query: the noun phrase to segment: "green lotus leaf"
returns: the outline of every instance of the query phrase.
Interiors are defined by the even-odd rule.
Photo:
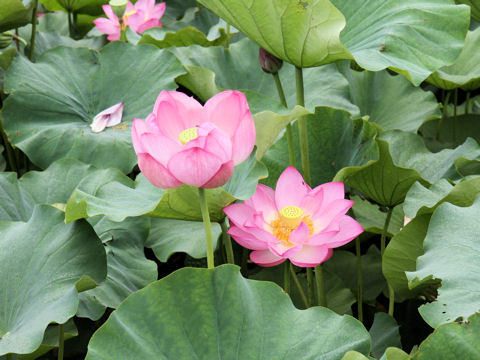
[[[399,326],[396,320],[391,316],[385,313],[381,312],[377,312],[374,316],[374,320],[372,326],[369,331],[372,338],[372,355],[377,359],[381,357],[385,352],[388,347],[394,347],[392,346],[402,347],[399,330]]]
[[[256,93],[246,92],[251,110],[254,114],[267,110],[275,111],[277,107],[284,108],[279,100],[276,86],[272,75],[262,71],[258,58],[259,46],[248,39],[243,39],[233,44],[227,50],[222,47],[215,47],[203,48],[199,46],[192,46],[185,48],[177,48],[173,50],[180,60],[186,67],[189,73],[178,78],[178,82],[193,92],[204,101],[224,89],[249,90]],[[350,102],[348,83],[344,77],[333,64],[318,68],[304,69],[305,105],[313,113],[315,106],[329,106],[355,113],[359,112],[357,107]],[[295,80],[295,68],[286,62],[279,72],[288,105],[291,109],[296,103]]]
[[[99,167],[117,167],[126,173],[130,172],[137,161],[131,142],[130,126],[134,117],[144,118],[152,111],[155,100],[161,90],[173,90],[177,87],[173,79],[185,71],[173,54],[149,45],[135,46],[120,42],[113,42],[98,52],[84,48],[57,47],[45,52],[34,64],[19,56],[10,67],[5,80],[5,91],[12,93],[5,102],[2,113],[5,129],[14,144],[25,152],[31,161],[42,168],[46,168],[55,160],[66,157],[76,158]],[[92,132],[89,126],[97,113],[122,101],[124,102],[123,120],[121,124],[98,133]],[[43,123],[41,129],[37,128],[39,123]]]
[[[108,4],[108,0],[40,0],[43,5],[50,11],[67,11],[77,13],[93,15],[97,15],[104,14],[101,5]]]
[[[356,301],[356,299],[351,291],[344,283],[340,277],[324,268],[323,270],[324,284],[327,303],[327,307],[332,310],[341,315],[346,314],[351,314],[351,307]],[[277,284],[283,287],[284,283],[284,272],[283,266],[275,266],[273,267],[263,268],[257,273],[249,277],[252,279],[275,282]],[[295,307],[299,309],[306,309],[305,303],[301,296],[299,291],[292,277],[291,282],[291,288],[289,294]],[[308,294],[308,290],[306,272],[296,272],[296,276],[303,290],[304,294]]]
[[[465,45],[456,61],[452,65],[441,68],[428,77],[427,81],[436,86],[443,89],[448,90],[459,88],[468,91],[474,90],[480,86],[480,58],[477,50],[480,45],[480,27],[475,30],[468,32],[465,42]]]
[[[454,186],[447,179],[442,179],[435,183],[428,189],[423,186],[419,183],[415,183],[411,188],[407,194],[404,205],[404,209],[406,216],[413,218],[419,215],[430,214],[442,203],[447,202],[460,206],[471,206],[477,196],[480,192],[480,176],[470,177],[460,182]]]
[[[0,4],[0,32],[1,32],[23,26],[31,22],[32,18],[32,7],[33,3],[27,6],[25,6],[22,0],[2,0]]]
[[[325,308],[316,307],[305,310],[296,310],[284,291],[275,284],[244,279],[236,266],[224,265],[211,270],[205,269],[183,268],[137,292],[124,301],[92,338],[89,344],[87,360],[119,358],[126,359],[148,358],[177,360],[197,358],[202,359],[277,359],[282,358],[309,359],[321,357],[326,360],[340,358],[347,350],[355,350],[367,355],[370,350],[370,339],[362,324],[348,315],[340,316]],[[350,336],[344,337],[345,331]]]
[[[151,248],[154,252],[156,257],[162,262],[167,262],[168,258],[174,253],[179,252],[184,252],[195,258],[206,258],[205,235],[203,222],[166,219],[158,218],[151,218],[151,227],[145,246]],[[221,229],[219,223],[212,223],[213,248],[216,249],[217,240],[221,233]]]
[[[411,358],[407,353],[402,350],[398,348],[392,347],[388,347],[390,348],[387,348],[385,353],[381,358],[380,360],[410,360]]]
[[[403,77],[390,75],[386,70],[377,72],[363,71],[362,72],[351,70],[349,60],[339,64],[340,71],[344,74],[350,85],[350,101],[360,109],[359,116],[369,116],[369,121],[376,123],[386,130],[400,129],[399,130],[416,132],[421,125],[425,122],[440,117],[440,112],[437,100],[432,92],[423,90],[414,86],[407,80]]]
[[[111,221],[104,217],[95,217],[88,220],[103,243],[107,258],[107,278],[96,287],[81,294],[81,302],[95,302],[99,304],[82,304],[83,310],[79,316],[88,317],[93,320],[97,320],[103,313],[99,308],[117,308],[125,298],[134,292],[146,286],[158,278],[156,263],[145,258],[144,245],[148,235],[150,226],[148,218],[129,218],[120,223]]]
[[[311,168],[312,184],[315,186],[332,180],[339,170],[345,167],[366,164],[369,160],[378,158],[378,151],[374,140],[377,130],[375,126],[364,120],[360,119],[352,120],[350,114],[344,111],[327,108],[317,107],[314,114],[306,116],[308,131],[309,150],[311,158]],[[269,177],[264,182],[274,188],[278,177],[289,164],[288,148],[286,136],[284,136],[271,147],[262,159],[269,169]],[[295,122],[292,126],[296,157],[296,163],[300,165],[300,146],[298,142],[298,126]]]
[[[343,181],[348,185],[360,191],[378,204],[389,207],[393,207],[403,202],[410,187],[417,181],[426,184],[432,183],[443,177],[452,177],[457,175],[454,165],[456,159],[465,155],[479,154],[480,148],[474,140],[469,139],[462,145],[454,149],[446,149],[437,153],[432,153],[428,151],[420,137],[415,134],[394,130],[382,134],[376,140],[380,156],[378,160],[373,160],[362,166],[342,168],[335,177],[335,181]]]
[[[161,49],[172,47],[186,47],[192,45],[197,45],[205,47],[212,46],[223,46],[226,42],[227,36],[224,30],[222,30],[219,37],[211,40],[207,38],[207,35],[193,26],[188,26],[190,27],[183,28],[175,32],[160,28],[154,29],[143,35],[139,41],[139,44],[151,44],[156,46]]]
[[[10,276],[1,276],[0,281],[3,296],[0,301],[0,355],[11,353],[25,354],[33,352],[41,345],[45,330],[50,322],[63,323],[75,315],[78,305],[78,289],[87,281],[92,284],[101,282],[106,277],[106,259],[102,244],[87,222],[81,221],[66,225],[62,212],[50,206],[36,206],[28,222],[20,222],[0,221],[0,231],[3,235],[0,239],[0,272]]]
[[[362,226],[366,232],[378,234],[382,234],[387,214],[386,212],[380,210],[379,206],[361,198],[361,197],[355,195],[349,198],[355,202],[352,208],[355,218]],[[404,214],[401,206],[396,206],[393,211],[393,213],[387,230],[390,237],[398,233],[403,226],[404,220]]]
[[[420,295],[426,296],[430,298],[435,295],[435,291],[439,284],[439,281],[434,279],[426,279],[420,283],[420,281],[414,289],[409,289],[408,280],[406,274],[407,271],[415,271],[418,257],[424,254],[423,244],[427,231],[430,219],[430,215],[424,215],[416,217],[412,220],[397,234],[392,238],[386,247],[382,261],[382,267],[383,273],[389,284],[394,289],[396,302],[401,302],[407,299],[418,297]]]
[[[376,246],[372,244],[366,254],[362,256],[363,298],[365,302],[374,302],[376,298],[382,291],[385,288],[386,284],[382,274],[382,260],[380,252]],[[357,267],[355,254],[347,251],[337,250],[330,260],[324,263],[324,268],[330,272],[336,275],[342,280],[346,287],[350,289],[356,297],[358,288],[357,285]]]
[[[341,40],[351,53],[358,64],[367,70],[378,71],[388,67],[402,74],[417,86],[433,72],[446,65],[450,65],[455,61],[463,47],[465,38],[470,23],[468,7],[455,5],[451,0],[396,0],[385,2],[370,0],[360,2],[345,0],[332,0],[333,4],[344,14],[347,24],[341,35]]]
[[[350,350],[352,351],[349,351],[343,356],[341,360],[367,360],[372,359],[374,358],[368,357],[356,351]]]
[[[273,2],[266,0],[250,0],[246,2],[239,0],[200,0],[199,3],[205,6],[234,26],[272,54],[299,67],[307,67],[316,66],[351,57],[348,51],[340,42],[340,32],[345,26],[345,19],[341,12],[328,0],[306,1],[301,2],[290,0],[284,0]]]
[[[471,207],[460,207],[447,203],[441,204],[433,213],[423,245],[426,253],[418,258],[416,271],[406,273],[410,287],[414,288],[419,281],[433,279],[441,280],[441,286],[438,290],[438,295],[434,301],[421,306],[419,312],[427,323],[435,328],[444,323],[456,321],[465,321],[471,315],[479,311],[478,294],[480,290],[476,275],[479,271],[477,257],[480,250],[480,245],[477,241],[478,237],[477,220],[480,215],[480,201],[478,197]]]
[[[476,20],[476,21],[480,21],[480,2],[477,0],[456,0],[454,1],[458,4],[465,4],[470,6],[471,10],[471,14],[472,18]]]
[[[203,221],[199,205],[198,194],[198,188],[186,185],[165,191],[150,184],[143,174],[139,174],[135,182],[126,176],[120,181],[112,181],[94,189],[87,189],[80,186],[74,192],[66,205],[65,214],[67,222],[99,215],[106,215],[110,220],[121,222],[126,218],[144,215],[155,217],[194,221]],[[206,190],[207,199],[211,221],[220,222],[226,217],[222,209],[237,199],[245,200],[251,197],[255,191],[259,179],[267,176],[267,170],[265,166],[257,161],[253,151],[249,158],[236,167],[233,175],[227,184],[222,187]]]

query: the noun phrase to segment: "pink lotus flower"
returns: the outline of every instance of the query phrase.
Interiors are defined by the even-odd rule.
[[[106,109],[99,113],[95,116],[91,125],[90,126],[93,132],[99,132],[103,131],[107,127],[111,127],[117,125],[121,122],[123,111],[123,107],[124,103],[121,102]]]
[[[102,18],[94,19],[94,23],[98,30],[110,36],[106,38],[110,41],[120,40],[121,31],[127,26],[130,26],[136,33],[142,33],[149,28],[162,26],[160,19],[163,15],[165,11],[166,5],[165,3],[155,4],[155,0],[139,0],[134,5],[128,0],[126,10],[121,23],[118,17],[114,13],[110,5],[103,5],[102,7],[108,19]]]
[[[345,214],[353,205],[353,201],[344,199],[344,185],[340,182],[332,182],[321,185],[312,190],[304,181],[299,172],[294,168],[290,166],[279,177],[275,191],[265,185],[259,184],[254,195],[243,203],[238,203],[227,206],[224,210],[228,217],[231,225],[229,233],[239,244],[249,249],[255,250],[249,255],[252,261],[262,266],[273,266],[281,263],[288,259],[294,264],[301,267],[313,267],[329,259],[333,254],[333,248],[341,246],[349,242],[362,233],[363,229],[359,223]]]
[[[203,106],[194,99],[180,92],[170,91],[162,91],[157,98],[153,111],[145,120],[134,119],[132,130],[132,140],[140,169],[147,179],[154,185],[161,188],[174,188],[184,184],[204,188],[215,188],[227,183],[234,171],[234,166],[244,161],[253,150],[255,139],[255,126],[244,93],[229,90],[215,95]]]

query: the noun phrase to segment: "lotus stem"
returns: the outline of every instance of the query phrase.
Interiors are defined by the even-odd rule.
[[[456,140],[456,128],[457,114],[458,96],[458,89],[457,87],[454,91],[454,110],[453,129],[453,137],[454,143]]]
[[[209,213],[207,200],[206,198],[205,189],[199,187],[199,199],[202,216],[205,230],[206,238],[207,263],[208,269],[214,269],[214,259],[213,242],[211,229],[211,225]]]
[[[0,130],[3,141],[5,147],[7,158],[8,163],[11,171],[16,172],[17,172],[17,167],[13,154],[13,148],[12,148],[7,135],[4,130],[2,122],[0,118]]]
[[[63,360],[64,354],[64,328],[63,324],[59,324],[59,344],[58,355],[57,359],[59,360]]]
[[[359,237],[358,236],[355,240],[355,244],[357,261],[357,304],[358,316],[358,320],[363,323],[363,286],[362,265],[361,250]]]
[[[230,25],[231,24],[227,23],[226,28],[226,33],[227,37],[225,45],[225,48],[229,49],[230,47],[230,42],[231,32]]]
[[[227,226],[225,220],[221,222],[222,236],[223,241],[225,248],[227,258],[227,262],[230,264],[235,264],[234,255],[232,245],[231,238],[228,232]]]
[[[67,13],[68,27],[69,31],[69,35],[72,39],[73,36],[72,21],[71,15],[71,13],[70,9]]]
[[[443,104],[442,116],[441,117],[438,123],[437,130],[436,139],[439,140],[440,138],[440,133],[442,125],[444,120],[447,116],[447,112],[449,100],[451,95],[451,92],[448,92],[445,97]]]
[[[465,105],[465,114],[467,115],[469,114],[470,100],[470,96],[471,96],[470,92],[467,92],[466,96]]]
[[[393,208],[389,207],[385,221],[384,226],[381,237],[381,251],[382,260],[383,262],[384,251],[385,253],[386,237],[387,237],[389,224],[392,216],[393,210]],[[390,284],[388,284],[389,300],[389,308],[388,313],[392,316],[393,316],[394,304],[394,293],[393,289]]]
[[[290,262],[290,271],[300,295],[305,306],[307,309],[309,306],[308,301],[302,286],[299,280],[292,264]]]
[[[327,303],[326,294],[324,286],[323,273],[323,269],[321,264],[320,264],[315,267],[315,278],[316,282],[317,290],[318,305],[325,307],[327,307]]]
[[[295,152],[294,150],[293,135],[292,129],[290,124],[287,124],[286,128],[287,142],[288,143],[289,159],[290,165],[296,167]],[[284,92],[283,88],[278,72],[272,74],[273,78],[274,78],[277,89],[278,95],[283,106],[288,108],[288,106]]]
[[[309,307],[314,306],[315,302],[314,285],[314,281],[313,268],[309,267],[306,268],[307,276],[307,285],[308,297],[308,301]]]
[[[312,185],[310,171],[309,154],[308,137],[307,124],[305,116],[298,117],[298,124],[300,144],[301,156],[302,170],[304,179],[308,185]],[[304,92],[303,73],[302,68],[296,67],[296,85],[297,105],[304,107],[305,105],[304,96]]]
[[[37,18],[38,0],[34,0],[33,10],[32,15],[32,19],[31,24],[32,22],[32,27],[30,43],[29,60],[33,62],[34,53],[35,47],[36,32]]]
[[[284,263],[284,267],[283,265],[284,271],[284,290],[286,294],[290,294],[291,288],[290,268],[290,261],[287,259]]]

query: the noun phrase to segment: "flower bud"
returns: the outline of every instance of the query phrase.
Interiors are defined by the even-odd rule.
[[[126,10],[127,4],[127,0],[110,0],[109,3],[113,12],[119,19],[122,18]]]
[[[276,74],[281,68],[283,64],[282,60],[269,53],[269,52],[264,49],[260,47],[259,50],[259,61],[264,72],[272,74]]]
[[[0,33],[0,49],[6,48],[7,47],[12,43],[14,34],[12,31],[5,31],[7,32]]]

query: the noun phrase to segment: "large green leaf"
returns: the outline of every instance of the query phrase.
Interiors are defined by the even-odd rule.
[[[2,0],[0,3],[0,32],[1,32],[28,24],[32,19],[32,8],[33,2],[27,8],[21,0]]]
[[[258,58],[259,47],[248,39],[242,39],[227,50],[222,47],[215,47],[203,48],[199,46],[191,46],[187,48],[176,48],[174,52],[188,69],[189,74],[178,78],[179,83],[187,87],[204,101],[223,89],[252,90],[255,94],[246,92],[252,112],[256,113],[267,110],[276,110],[275,106],[281,106],[273,76],[262,71]],[[352,113],[358,113],[358,108],[349,101],[349,94],[348,83],[344,77],[333,64],[313,69],[304,69],[305,104],[307,109],[314,111],[315,106],[328,106],[346,110]],[[294,67],[285,62],[279,74],[285,93],[287,104],[291,107],[296,104],[295,73]]]
[[[145,246],[151,248],[154,252],[156,257],[163,262],[167,262],[168,258],[174,253],[179,252],[184,252],[195,258],[206,258],[205,233],[203,222],[198,222],[157,218],[152,218],[150,231]],[[221,229],[218,223],[212,223],[213,248],[215,249],[219,235],[221,234]]]
[[[476,20],[476,21],[480,21],[480,1],[476,0],[456,0],[454,1],[458,4],[465,4],[470,6],[471,10],[471,14],[472,18]]]
[[[463,46],[470,21],[469,16],[469,9],[465,6],[455,6],[451,0],[368,0],[359,2],[347,0],[332,0],[332,3],[346,16],[347,24],[341,35],[341,41],[350,51],[358,64],[363,68],[374,71],[391,68],[404,75],[417,86],[434,71],[446,65],[452,64],[458,56]]]
[[[348,61],[339,64],[340,70],[346,77],[350,85],[350,94],[351,102],[359,107],[361,116],[369,116],[369,120],[378,124],[385,130],[391,130],[396,129],[416,132],[423,122],[440,117],[440,111],[436,98],[432,92],[423,90],[414,86],[407,80],[403,77],[390,75],[386,70],[377,72],[364,71],[360,72],[352,70]]]
[[[362,165],[373,159],[378,158],[378,151],[375,144],[374,137],[377,131],[376,127],[364,120],[360,119],[352,120],[350,114],[344,111],[318,107],[314,114],[306,116],[308,131],[309,150],[311,158],[311,167],[312,185],[318,185],[332,180],[337,172],[344,167]],[[288,149],[286,135],[274,144],[262,159],[269,169],[269,177],[265,182],[273,187],[279,175],[289,164]],[[300,164],[300,146],[298,140],[298,127],[296,123],[292,125],[297,160],[297,164]]]
[[[393,207],[403,202],[410,187],[418,180],[425,184],[434,182],[443,177],[451,177],[457,175],[454,165],[455,160],[462,156],[480,154],[480,148],[474,140],[469,139],[462,145],[454,149],[446,149],[437,153],[431,153],[425,146],[422,140],[418,135],[395,130],[384,133],[376,139],[380,156],[378,160],[373,160],[362,166],[344,168],[335,176],[335,180],[344,182],[350,186],[360,191],[379,204],[384,206]]]
[[[223,28],[220,34],[220,37],[210,40],[203,32],[192,26],[189,27],[183,28],[175,32],[160,28],[157,28],[148,32],[142,36],[139,42],[141,44],[151,44],[157,46],[158,48],[181,47],[186,47],[192,45],[197,45],[205,47],[214,46],[223,46],[228,38]]]
[[[435,295],[435,291],[439,284],[439,281],[434,279],[427,279],[413,289],[409,289],[406,271],[415,271],[418,257],[424,254],[423,244],[427,231],[430,219],[430,214],[417,217],[411,221],[397,234],[391,239],[386,248],[382,260],[382,271],[389,284],[395,290],[395,300],[399,302],[422,295],[426,296],[430,298]]]
[[[376,298],[382,291],[385,288],[386,284],[382,274],[382,260],[380,252],[376,246],[372,245],[368,250],[366,254],[362,256],[363,298],[365,302],[374,302]],[[330,260],[324,263],[325,269],[338,276],[349,289],[356,295],[358,290],[357,281],[357,264],[355,254],[347,251],[337,250]]]
[[[121,181],[112,181],[94,189],[79,186],[72,195],[66,206],[66,222],[105,214],[109,219],[119,222],[128,217],[144,215],[165,218],[195,221],[203,221],[199,205],[197,188],[185,185],[174,189],[169,189],[165,191],[150,184],[143,174],[139,174],[135,182],[126,176],[122,177]],[[227,184],[219,188],[206,190],[208,204],[211,220],[215,222],[221,222],[225,217],[222,209],[237,199],[245,200],[251,197],[255,191],[259,178],[267,177],[267,170],[264,165],[257,161],[253,151],[249,158],[236,167],[233,175]]]
[[[0,355],[8,353],[30,353],[36,350],[42,342],[44,332],[50,322],[63,323],[76,314],[78,303],[78,291],[85,290],[104,280],[106,273],[106,259],[101,243],[89,225],[82,221],[66,225],[62,212],[50,206],[37,206],[28,222],[18,222],[0,221],[0,273],[6,274],[0,278],[2,293],[0,301]]]
[[[267,0],[244,1],[240,0],[199,0],[199,3],[207,7],[241,31],[258,44],[274,55],[299,67],[307,67],[316,66],[351,57],[348,51],[340,42],[340,32],[345,26],[345,19],[341,12],[328,0],[321,0],[300,2],[292,0],[282,0],[274,2]]]
[[[469,318],[468,322],[460,323],[444,324],[439,327],[425,340],[421,343],[417,353],[412,358],[412,360],[440,360],[463,359],[476,359],[480,358],[480,314],[477,313]]]
[[[453,65],[441,68],[431,75],[427,80],[427,81],[440,88],[449,90],[461,87],[463,89],[467,91],[475,90],[476,88],[480,87],[480,56],[478,50],[480,43],[480,27],[475,30],[468,32],[462,52]]]
[[[117,358],[128,359],[150,358],[179,360],[186,359],[303,359],[322,358],[326,360],[340,358],[347,350],[356,350],[367,355],[370,350],[370,342],[368,334],[361,324],[350,316],[340,316],[325,308],[317,307],[298,311],[279,287],[271,283],[242,279],[237,266],[225,265],[212,270],[184,268],[132,295],[117,309],[91,339],[87,356],[88,360]],[[343,336],[348,332],[348,337]]]
[[[372,353],[375,358],[380,358],[385,352],[388,347],[396,346],[401,347],[402,346],[400,337],[399,328],[396,320],[391,316],[383,312],[375,313],[374,320],[372,326],[369,331],[372,338]]]
[[[478,240],[478,219],[480,215],[480,201],[478,197],[474,204],[469,207],[458,207],[449,203],[445,203],[439,206],[432,216],[424,243],[425,254],[419,257],[417,261],[417,270],[413,272],[408,272],[409,286],[414,287],[420,281],[433,278],[441,280],[441,286],[438,291],[438,295],[435,301],[422,306],[418,309],[426,322],[434,328],[444,323],[454,321],[458,319],[465,321],[469,316],[480,310],[480,305],[478,301],[478,295],[480,288],[477,275],[480,271],[480,264],[477,257],[480,252],[480,244]]]
[[[85,14],[96,15],[103,14],[101,5],[108,4],[108,0],[40,0],[43,5],[50,11],[57,11],[59,10]]]
[[[116,167],[127,173],[131,171],[137,160],[131,144],[130,124],[134,117],[144,118],[152,111],[154,102],[161,89],[173,90],[177,87],[173,79],[185,71],[173,54],[149,45],[135,46],[120,42],[113,42],[105,47],[100,53],[83,48],[58,47],[45,52],[34,65],[22,57],[18,57],[10,67],[5,80],[5,91],[12,93],[5,102],[2,112],[6,132],[11,136],[12,142],[26,153],[32,162],[44,168],[57,159],[65,157],[72,157],[100,167]],[[89,127],[95,115],[106,108],[123,101],[124,105],[123,121],[119,126],[107,129],[100,133],[93,133]]]

